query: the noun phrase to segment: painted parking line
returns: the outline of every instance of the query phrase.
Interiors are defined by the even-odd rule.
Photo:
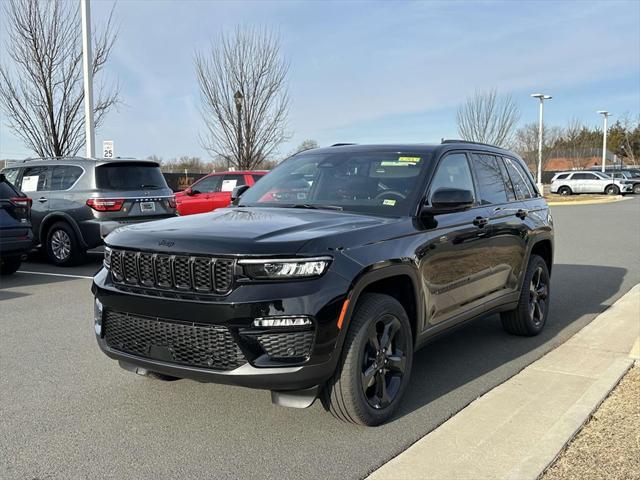
[[[79,275],[63,274],[55,273],[30,271],[18,270],[17,273],[31,274],[36,275],[44,275],[61,277],[74,278],[89,279],[93,279],[93,276],[85,276]]]

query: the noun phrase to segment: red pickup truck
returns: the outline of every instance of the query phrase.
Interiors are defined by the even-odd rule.
[[[231,193],[235,187],[245,185],[252,185],[268,172],[266,171],[231,171],[225,172],[212,173],[200,179],[188,188],[181,192],[176,193],[177,212],[181,215],[187,215],[207,212],[228,206],[231,201]]]

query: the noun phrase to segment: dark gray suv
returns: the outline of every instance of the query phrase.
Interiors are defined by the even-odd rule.
[[[33,199],[32,224],[36,242],[42,245],[51,261],[60,266],[72,265],[78,262],[87,250],[101,245],[105,236],[118,227],[128,224],[160,219],[175,216],[175,199],[172,190],[168,187],[157,163],[152,161],[91,159],[75,157],[69,158],[34,159],[21,161],[2,170],[10,182]]]

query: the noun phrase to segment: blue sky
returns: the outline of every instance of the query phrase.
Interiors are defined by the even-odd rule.
[[[640,1],[424,1],[420,2],[264,1],[257,2],[120,0],[115,8],[120,34],[110,63],[102,75],[107,82],[119,81],[124,105],[109,115],[96,137],[99,152],[102,140],[113,139],[118,156],[144,157],[154,154],[167,158],[183,155],[207,156],[197,139],[204,126],[199,111],[199,94],[193,66],[194,52],[206,50],[221,33],[232,31],[237,25],[269,27],[280,31],[283,54],[290,63],[289,86],[291,140],[279,148],[282,155],[308,137],[324,145],[344,141],[364,143],[405,142],[437,142],[443,137],[456,137],[455,110],[474,90],[494,88],[512,94],[519,104],[523,123],[537,121],[537,102],[528,96],[536,90],[554,95],[544,111],[547,123],[561,125],[574,116],[591,125],[601,124],[596,110],[606,109],[616,114],[640,112]],[[0,129],[0,158],[19,158],[30,154],[3,125]],[[92,0],[92,17],[97,27],[105,23],[112,1]]]

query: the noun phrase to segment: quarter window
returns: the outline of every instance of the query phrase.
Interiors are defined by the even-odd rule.
[[[527,178],[524,177],[524,173],[512,159],[504,157],[506,169],[510,178],[516,195],[516,199],[520,200],[532,198],[534,195],[529,182]]]
[[[557,180],[567,179],[568,178],[570,174],[561,174],[557,176],[556,179]]]
[[[440,163],[431,183],[430,192],[431,195],[440,189],[447,188],[452,188],[468,190],[473,192],[474,190],[472,177],[466,155],[462,153],[455,153],[446,156]]]
[[[61,166],[55,166],[52,168],[51,185],[51,190],[66,190],[72,187],[82,174],[83,172],[81,167],[69,165],[63,165]]]
[[[15,186],[18,177],[19,169],[17,168],[12,168],[10,169],[6,169],[2,172],[5,176],[8,181]]]
[[[477,154],[473,154],[473,164],[477,179],[478,187],[478,192],[480,199],[480,203],[484,205],[506,203],[508,198],[504,175],[497,157],[491,155]]]

